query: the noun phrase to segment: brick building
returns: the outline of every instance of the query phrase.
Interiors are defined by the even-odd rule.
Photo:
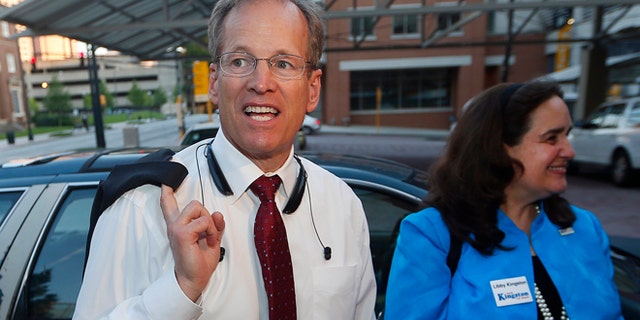
[[[22,130],[28,122],[28,112],[24,97],[24,91],[22,72],[22,67],[20,61],[20,54],[17,40],[9,38],[15,31],[15,25],[4,21],[0,21],[0,133],[8,133],[9,137],[13,132]]]
[[[400,14],[375,16],[375,1],[357,1],[358,7],[354,7],[352,1],[336,1],[328,8],[329,16],[332,11],[362,13],[367,15],[345,19],[329,19],[327,23],[327,44],[325,60],[323,100],[318,114],[325,123],[337,125],[372,125],[446,129],[467,100],[484,89],[501,82],[506,71],[508,81],[526,81],[548,73],[548,59],[545,55],[544,41],[548,26],[537,23],[526,23],[526,17],[532,10],[519,11],[512,20],[512,30],[523,27],[515,37],[518,44],[507,48],[508,14],[503,11],[480,12],[458,11],[446,12],[446,7],[458,6],[458,1],[413,0],[393,1],[388,10],[404,10],[408,14]],[[469,0],[465,5],[482,4],[483,0]],[[507,56],[508,68],[504,63]]]

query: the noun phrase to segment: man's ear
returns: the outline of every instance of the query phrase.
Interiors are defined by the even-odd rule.
[[[209,100],[215,105],[217,105],[218,101],[217,82],[218,78],[217,69],[217,64],[213,63],[211,63],[209,67],[210,72],[209,73]]]
[[[322,70],[318,69],[313,71],[309,79],[309,101],[306,112],[309,113],[315,110],[319,101],[320,97],[321,89],[321,82]]]

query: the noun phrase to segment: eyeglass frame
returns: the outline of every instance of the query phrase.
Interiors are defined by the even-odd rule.
[[[215,60],[216,64],[219,66],[221,71],[226,74],[232,77],[240,78],[248,76],[252,74],[256,69],[259,61],[265,61],[267,64],[270,71],[278,78],[286,80],[297,79],[301,77],[304,73],[308,65],[310,66],[309,70],[313,70],[313,64],[309,61],[304,58],[304,57],[292,54],[277,54],[273,56],[266,58],[259,58],[247,52],[232,51],[230,52],[225,52],[217,56]],[[223,56],[227,56],[231,54],[238,54],[254,60],[253,67],[251,71],[245,74],[237,74],[227,71],[222,67],[221,60]],[[304,63],[301,67],[292,66],[297,69],[302,69],[299,75],[288,77],[281,75],[273,71],[274,64],[271,60],[277,57],[291,57],[300,58]]]

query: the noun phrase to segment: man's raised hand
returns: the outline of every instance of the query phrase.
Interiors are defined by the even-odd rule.
[[[225,225],[224,218],[220,212],[209,213],[205,207],[198,201],[192,201],[180,212],[172,188],[163,184],[160,203],[167,226],[167,233],[171,249],[175,262],[175,273],[177,281],[186,296],[195,301],[199,298],[216,268],[219,262],[221,241]]]

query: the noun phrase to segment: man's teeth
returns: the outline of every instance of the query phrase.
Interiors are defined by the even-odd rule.
[[[245,113],[247,113],[253,120],[258,121],[267,121],[272,119],[278,113],[276,109],[270,107],[250,106],[246,108],[245,109]]]
[[[267,121],[273,118],[271,116],[259,115],[255,115],[255,114],[251,116],[252,119],[258,121]]]
[[[245,112],[248,113],[270,113],[277,114],[277,110],[271,107],[270,107],[250,106],[246,108],[245,107]]]

